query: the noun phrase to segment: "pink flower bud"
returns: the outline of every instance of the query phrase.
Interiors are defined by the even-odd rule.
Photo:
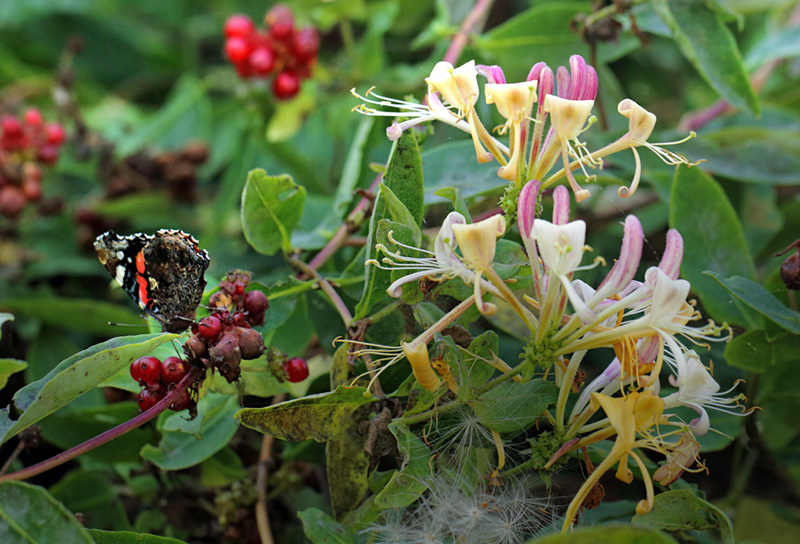
[[[492,84],[505,84],[506,80],[502,69],[496,65],[489,66],[485,65],[476,65],[476,70],[478,74],[483,76]]]
[[[675,280],[679,276],[683,253],[683,241],[679,232],[674,229],[670,229],[667,234],[666,247],[658,268],[662,270],[669,278]]]
[[[519,196],[517,210],[517,219],[520,232],[522,236],[526,241],[532,237],[533,223],[535,219],[538,194],[540,189],[540,182],[537,180],[530,180],[522,189]]]
[[[554,189],[553,196],[554,207],[553,208],[553,223],[557,225],[563,225],[569,222],[570,202],[569,190],[564,185],[559,185]]]

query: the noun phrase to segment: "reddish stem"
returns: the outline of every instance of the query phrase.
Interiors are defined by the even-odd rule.
[[[193,366],[190,371],[165,397],[152,407],[126,422],[121,424],[74,447],[46,460],[13,473],[0,476],[0,482],[8,480],[23,480],[39,474],[61,465],[126,433],[150,421],[168,408],[205,370]]]

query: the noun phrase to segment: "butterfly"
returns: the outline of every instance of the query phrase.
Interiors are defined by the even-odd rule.
[[[181,332],[193,324],[206,284],[204,276],[210,262],[208,251],[199,248],[197,239],[183,231],[162,229],[151,235],[139,233],[122,237],[111,230],[97,237],[93,245],[100,261],[114,278],[141,308],[160,323],[164,332]]]

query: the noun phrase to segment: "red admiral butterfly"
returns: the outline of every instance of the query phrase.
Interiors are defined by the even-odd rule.
[[[122,237],[111,230],[99,236],[94,243],[98,258],[114,278],[141,308],[162,324],[162,332],[182,332],[193,322],[206,285],[204,274],[210,262],[207,251],[199,248],[197,239],[182,231],[161,229],[155,235],[137,234]]]

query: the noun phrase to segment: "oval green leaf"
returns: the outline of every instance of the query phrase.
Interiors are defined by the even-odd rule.
[[[148,353],[157,347],[180,336],[176,334],[163,334],[159,333],[115,338],[99,344],[78,353],[60,363],[43,378],[24,387],[16,393],[13,400],[15,408],[24,413],[16,420],[11,419],[8,412],[0,411],[0,444],[22,430],[69,403],[98,384],[105,381],[137,358]]]
[[[93,540],[89,533],[81,524],[65,507],[42,488],[22,482],[6,481],[0,484],[0,541],[4,544],[42,544],[63,543],[76,544],[80,543],[93,544]]]
[[[264,170],[256,169],[249,172],[242,196],[241,217],[244,234],[249,244],[258,252],[267,255],[272,255],[281,249],[287,252],[291,250],[291,234],[302,215],[306,197],[306,189],[294,183],[289,175],[269,176]]]

